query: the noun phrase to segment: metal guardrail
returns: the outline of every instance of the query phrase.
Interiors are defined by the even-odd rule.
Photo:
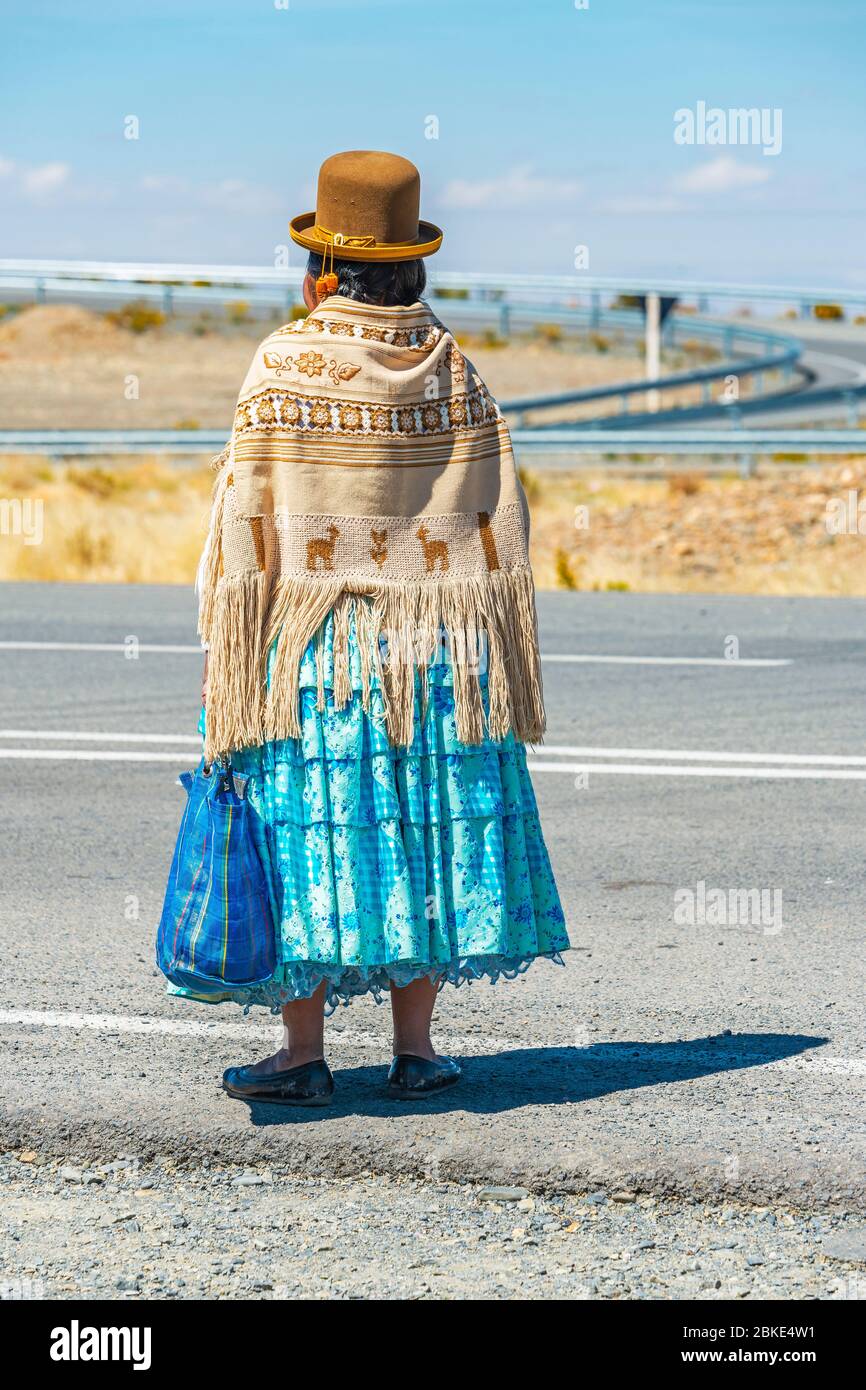
[[[88,299],[108,296],[159,303],[169,315],[181,304],[200,307],[213,302],[228,308],[241,292],[248,296],[243,302],[251,308],[277,307],[287,313],[300,304],[301,271],[284,272],[282,279],[258,285],[197,282],[176,283],[124,280],[108,275],[96,277],[27,277],[0,273],[0,290],[31,291],[38,303],[46,302],[51,295]],[[450,298],[434,303],[447,285],[431,277],[430,300],[453,321],[494,322],[504,337],[516,323],[551,323],[567,327],[586,325],[593,329],[606,328],[643,332],[643,316],[637,309],[603,308],[597,295],[589,306],[538,298],[541,291],[554,292],[555,288],[540,282],[525,298],[504,278],[495,296],[480,286],[462,286],[472,298]],[[717,323],[675,314],[668,316],[661,334],[669,346],[680,329],[690,337],[721,341],[721,351],[731,354],[736,344],[765,344],[795,340],[738,322]]]
[[[757,458],[770,458],[775,462],[794,462],[827,455],[866,455],[866,430],[705,430],[618,430],[565,428],[558,430],[513,430],[512,438],[518,463],[525,458],[558,457],[574,466],[594,455],[603,457],[632,456],[652,457],[657,463],[663,456],[736,457],[740,475],[745,478],[753,477]]]
[[[691,425],[704,420],[723,421],[723,429],[739,427],[745,418],[756,415],[764,415],[784,410],[796,404],[815,409],[837,405],[840,416],[844,416],[850,429],[856,429],[866,404],[866,383],[853,383],[845,386],[810,389],[806,393],[802,384],[757,396],[729,401],[713,400],[697,405],[674,407],[653,412],[637,412],[568,423],[568,428],[582,429],[617,430],[623,428],[623,421],[627,418],[629,428],[665,427],[686,422]],[[563,428],[566,422],[557,425],[537,425],[532,427],[540,432],[555,428]]]
[[[194,429],[186,430],[0,430],[0,454],[41,454],[57,458],[136,454],[217,454],[224,448],[229,432]]]
[[[300,286],[304,273],[301,267],[252,266],[248,265],[207,265],[191,263],[116,262],[63,259],[34,259],[0,258],[0,275],[28,279],[48,277],[128,282],[151,282],[195,285],[208,283],[241,286],[272,284],[282,285],[293,284]]]
[[[287,314],[298,301],[302,270],[273,268],[127,265],[86,262],[13,262],[0,260],[0,289],[24,287],[35,265],[55,272],[33,282],[37,299],[44,301],[49,294],[104,295],[107,290],[162,303],[163,310],[170,314],[179,302],[201,303],[213,299],[225,304],[248,285],[229,276],[253,274],[264,278],[255,282],[253,302],[259,306],[278,302]],[[717,342],[726,359],[710,368],[644,381],[502,403],[503,410],[519,413],[563,404],[621,397],[627,414],[629,396],[652,389],[710,383],[734,375],[744,380],[776,369],[792,375],[803,347],[795,339],[741,324],[705,322],[668,316],[663,329],[663,341],[670,347],[679,328],[693,338]],[[433,292],[454,281],[476,299],[448,299],[448,317],[454,322],[494,322],[504,338],[518,325],[543,322],[572,329],[578,325],[596,329],[642,332],[643,317],[636,309],[602,309],[598,298],[589,308],[539,300],[540,288],[564,284],[563,277],[500,276],[497,290],[507,297],[485,298],[491,277],[442,272],[430,277]],[[755,349],[754,354],[734,358],[737,347]],[[176,277],[177,284],[155,279],[157,274]],[[534,291],[524,303],[520,296],[526,286]],[[140,283],[124,276],[142,275]]]
[[[635,330],[643,321],[634,309],[601,309],[602,292],[671,294],[696,297],[702,306],[715,297],[798,299],[804,304],[828,300],[866,304],[866,292],[740,284],[727,285],[669,280],[640,281],[581,275],[561,276],[482,273],[434,270],[429,278],[434,299],[438,290],[457,289],[472,297],[448,300],[450,317],[474,322],[495,315],[502,335],[523,321]],[[781,391],[728,404],[709,399],[709,383],[730,376],[757,378],[759,392],[763,373],[780,369],[789,383],[796,370],[808,381],[810,374],[797,365],[803,348],[797,340],[737,323],[710,323],[674,314],[667,318],[662,335],[670,347],[680,327],[697,338],[720,338],[726,360],[714,366],[647,380],[503,402],[503,409],[520,420],[526,412],[619,397],[623,405],[622,414],[588,421],[581,425],[614,430],[629,413],[629,400],[640,393],[694,385],[702,386],[705,399],[698,405],[635,415],[636,422],[664,424],[741,415],[794,403],[798,388],[787,384]],[[49,293],[87,295],[113,292],[160,299],[170,313],[176,299],[199,303],[211,296],[225,302],[239,292],[252,293],[256,305],[280,302],[287,311],[298,301],[303,270],[299,267],[266,267],[0,259],[0,289],[33,287],[38,299]],[[852,425],[857,421],[863,392],[857,384],[811,391],[800,400],[818,406],[839,404]],[[736,346],[755,347],[754,355],[732,358]],[[556,293],[559,303],[538,302],[540,293]],[[589,308],[566,301],[589,297]]]
[[[548,451],[599,452],[610,453],[649,450],[678,453],[687,452],[727,454],[748,446],[758,453],[792,449],[804,454],[815,453],[866,452],[866,430],[850,429],[679,430],[633,429],[608,430],[567,425],[540,430],[517,428],[510,431],[513,442],[519,447]],[[227,440],[227,431],[198,429],[180,430],[0,430],[0,453],[106,454],[124,452],[220,452]]]
[[[792,369],[796,364],[802,351],[800,343],[779,337],[775,341],[780,345],[776,351],[759,357],[728,361],[709,368],[669,374],[663,377],[530,397],[525,397],[500,403],[501,409],[519,416],[531,411],[618,397],[626,401],[629,396],[655,389],[672,389],[677,387],[708,383],[733,375],[740,377],[769,371]],[[773,341],[775,335],[766,335],[767,341]]]
[[[866,455],[866,430],[657,430],[605,430],[568,427],[543,431],[516,429],[511,432],[518,461],[549,455],[576,466],[594,457],[643,456],[658,460],[659,456],[736,457],[741,476],[752,476],[756,458],[788,455],[797,460],[813,456],[845,454]],[[0,454],[37,454],[54,458],[164,454],[171,456],[218,454],[226,442],[226,431],[192,430],[106,430],[102,431],[0,430]]]
[[[581,273],[565,275],[538,275],[450,270],[435,267],[429,274],[433,286],[460,288],[489,292],[504,289],[532,294],[546,288],[560,295],[578,296],[591,293],[660,294],[698,302],[725,299],[784,302],[804,306],[825,303],[866,307],[866,286],[790,286],[743,282],[693,281],[662,277],[598,276]],[[41,278],[84,278],[92,280],[189,284],[205,282],[243,287],[260,285],[283,286],[300,285],[303,273],[302,267],[211,265],[186,263],[121,262],[1,258],[0,276],[29,280]]]
[[[720,455],[747,452],[757,455],[792,453],[802,457],[827,454],[866,454],[866,430],[800,430],[796,429],[756,430],[608,430],[567,427],[543,431],[516,429],[510,433],[516,449],[535,453],[548,452],[619,454],[638,453]]]

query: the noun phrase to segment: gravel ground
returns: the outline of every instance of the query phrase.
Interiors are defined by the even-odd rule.
[[[866,1295],[866,1227],[843,1211],[814,1217],[797,1210],[672,1202],[615,1191],[540,1197],[520,1188],[492,1188],[367,1176],[340,1181],[209,1165],[181,1172],[169,1161],[145,1166],[129,1154],[86,1167],[44,1159],[32,1150],[0,1157],[4,1218],[1,1238],[3,1297],[159,1299],[407,1298],[559,1299],[857,1299]]]

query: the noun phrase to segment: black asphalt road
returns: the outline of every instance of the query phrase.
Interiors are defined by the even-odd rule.
[[[866,1206],[862,1106],[866,1069],[863,1023],[866,631],[866,601],[553,594],[539,599],[550,735],[536,755],[536,790],[574,944],[563,971],[543,961],[517,982],[444,992],[438,1012],[440,1046],[466,1058],[466,1082],[434,1107],[391,1108],[381,1097],[389,1033],[386,1009],[359,1001],[330,1020],[328,1038],[339,1090],[331,1112],[250,1113],[218,1090],[223,1067],[268,1051],[277,1032],[268,1016],[168,999],[153,966],[153,934],[182,803],[176,773],[193,762],[200,673],[192,594],[179,588],[5,585],[0,592],[0,808],[4,830],[0,882],[2,1100],[0,1141],[110,1159],[121,1153],[223,1156],[249,1162],[274,1155],[309,1172],[409,1172],[505,1179],[563,1189],[614,1186]],[[683,921],[674,908],[702,882],[708,889],[765,891],[782,909],[769,920]],[[168,760],[106,760],[102,755],[126,751]],[[36,756],[53,749],[85,754],[72,760]]]

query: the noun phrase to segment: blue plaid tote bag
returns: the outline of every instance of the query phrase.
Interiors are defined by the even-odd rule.
[[[195,990],[199,994],[219,994],[224,988],[264,983],[272,977],[276,964],[276,937],[266,877],[254,841],[249,817],[255,814],[245,797],[246,779],[234,774],[230,766],[201,764],[197,772],[184,772],[179,779],[188,796],[173,857],[157,937],[156,955],[159,968],[173,984]]]

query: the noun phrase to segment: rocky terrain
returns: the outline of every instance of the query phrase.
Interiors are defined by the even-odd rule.
[[[676,1203],[623,1191],[596,1191],[580,1196],[534,1195],[526,1190],[378,1177],[330,1180],[212,1165],[181,1172],[169,1162],[143,1165],[130,1154],[85,1166],[48,1160],[26,1150],[0,1158],[4,1220],[1,1238],[3,1297],[158,1299],[444,1299],[858,1299],[866,1293],[866,1228],[841,1213],[812,1217],[786,1208]]]

